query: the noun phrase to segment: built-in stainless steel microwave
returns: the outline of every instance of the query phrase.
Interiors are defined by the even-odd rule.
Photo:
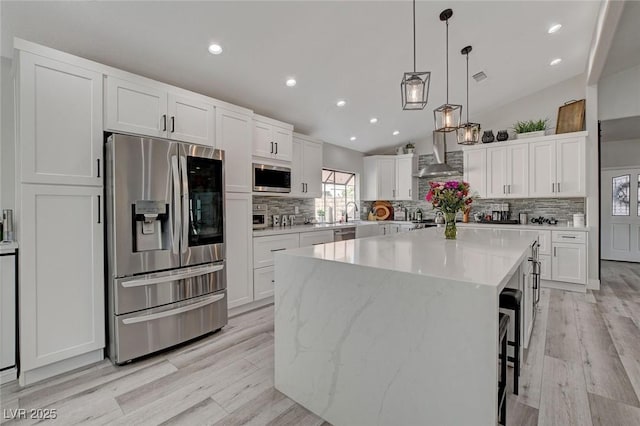
[[[286,167],[253,163],[253,191],[258,192],[270,192],[287,193],[291,192],[291,169]]]

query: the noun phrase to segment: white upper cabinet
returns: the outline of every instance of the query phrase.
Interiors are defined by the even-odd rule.
[[[252,118],[251,116],[232,111],[226,110],[218,107],[216,110],[216,147],[225,151],[225,186],[227,192],[243,192],[250,193],[252,190],[252,165],[251,158],[252,136]]]
[[[170,93],[168,96],[168,136],[172,139],[204,145],[215,146],[214,123],[215,123],[214,112],[214,108],[212,104],[176,95]]]
[[[322,177],[323,155],[323,146],[322,142],[313,140],[299,134],[295,134],[293,138],[292,147],[292,159],[291,170],[292,178],[291,187],[291,196],[295,196],[303,198],[319,198],[322,194]]]
[[[483,149],[476,149],[474,150],[465,150],[463,156],[463,162],[464,166],[463,175],[463,180],[469,183],[471,192],[476,194],[482,198],[487,198],[487,168],[486,166],[487,150]]]
[[[262,116],[254,115],[253,128],[253,155],[259,157],[288,162],[292,161],[292,148],[293,126],[270,119]]]
[[[487,149],[487,198],[503,198],[507,196],[507,147],[501,147],[499,148],[491,148]]]
[[[391,157],[392,158],[381,158],[377,160],[378,175],[377,178],[377,199],[386,200],[395,199],[396,189],[396,163],[395,158]]]
[[[412,154],[406,155],[397,156],[395,169],[396,171],[396,186],[395,199],[400,200],[418,200],[418,182],[416,177],[413,177],[417,171],[418,163],[418,157]]]
[[[520,144],[509,146],[490,148],[487,149],[487,198],[523,198],[528,196],[529,182],[528,146]]]
[[[101,185],[102,139],[102,74],[25,52],[19,52],[18,94],[18,131],[21,165],[20,182],[27,183],[65,184],[97,186]]]
[[[415,175],[418,166],[417,159],[413,154],[395,156],[387,155],[364,157],[364,164],[363,189],[362,200],[418,200],[418,184]]]
[[[556,154],[556,192],[558,196],[566,197],[577,196],[586,196],[585,167],[586,158],[585,155],[585,144],[584,139],[577,138],[575,139],[566,139],[557,141]]]
[[[529,192],[531,196],[540,197],[552,197],[556,196],[555,190],[556,174],[556,152],[555,141],[550,140],[548,141],[533,143],[529,145],[530,176],[529,179],[530,187]]]
[[[106,119],[105,130],[130,133],[154,137],[160,137],[211,146],[215,146],[215,139],[214,128],[215,120],[213,103],[174,94],[160,87],[155,87],[151,84],[144,85],[124,80],[111,76],[107,76],[105,85],[106,97],[105,115]]]

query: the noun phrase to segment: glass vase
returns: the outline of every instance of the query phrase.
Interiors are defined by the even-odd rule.
[[[445,219],[445,229],[444,233],[446,239],[451,240],[455,240],[457,235],[456,220],[456,213],[444,213]]]

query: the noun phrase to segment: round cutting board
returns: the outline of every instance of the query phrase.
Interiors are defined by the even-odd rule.
[[[373,203],[373,207],[377,220],[389,220],[393,215],[393,206],[387,201],[377,201]]]

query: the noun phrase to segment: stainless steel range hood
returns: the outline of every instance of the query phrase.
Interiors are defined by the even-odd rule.
[[[433,136],[434,162],[420,169],[416,175],[418,177],[430,177],[449,176],[458,175],[461,173],[445,163],[446,147],[446,133],[436,132],[434,130]]]

